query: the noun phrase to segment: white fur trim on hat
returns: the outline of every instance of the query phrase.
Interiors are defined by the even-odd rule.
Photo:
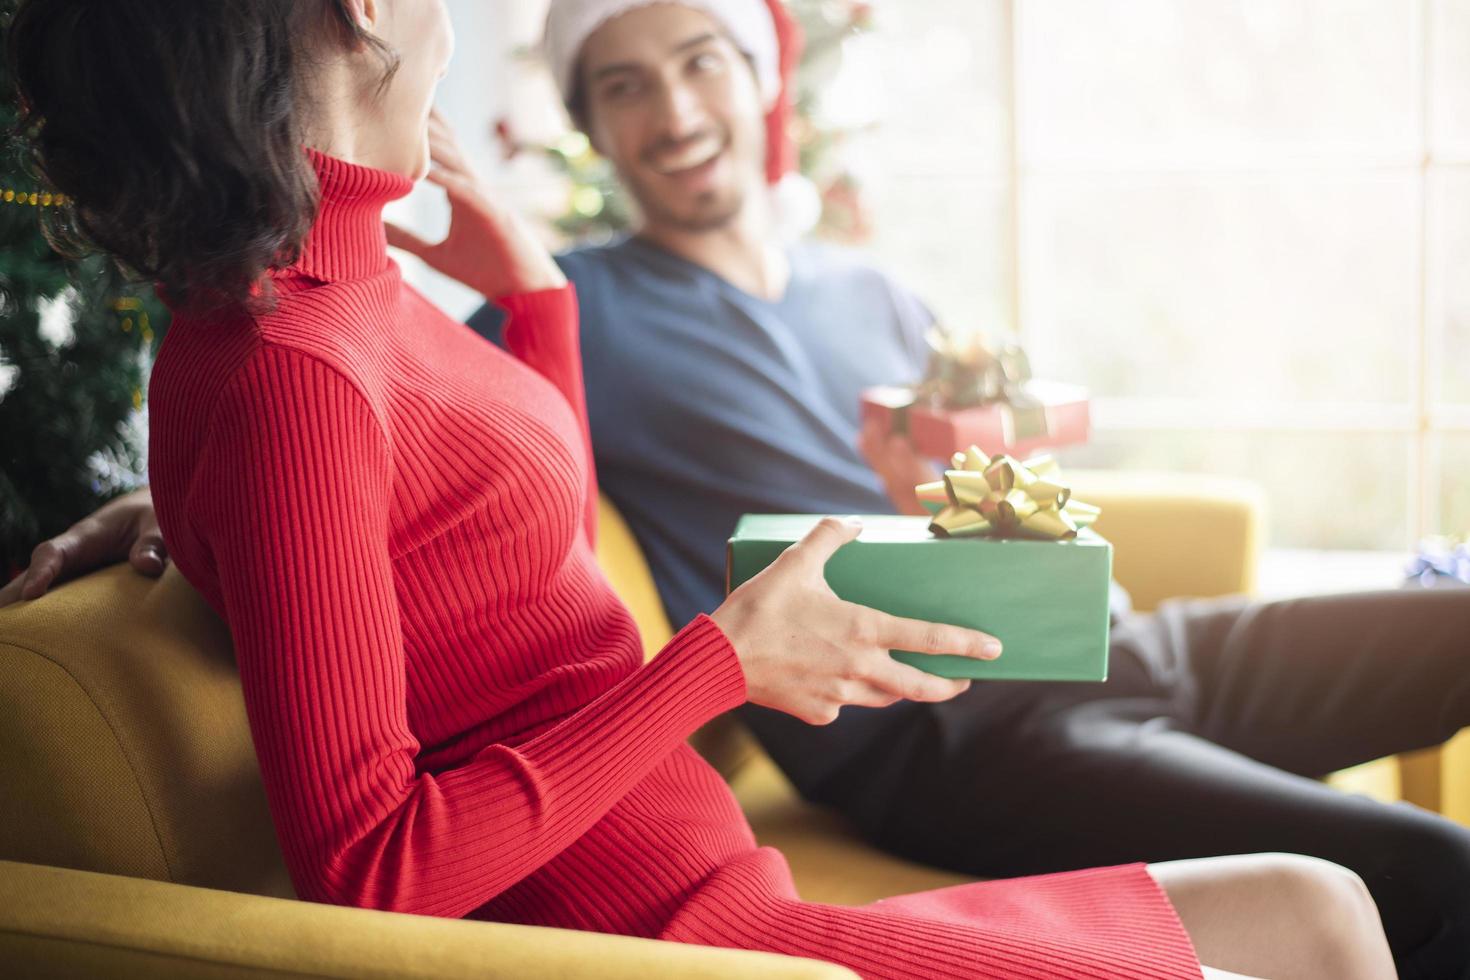
[[[774,21],[764,0],[551,0],[544,36],[544,50],[563,101],[571,102],[578,60],[585,42],[602,25],[633,9],[658,3],[675,3],[703,11],[723,24],[733,43],[751,58],[760,92],[766,105],[773,104],[780,91],[779,53]]]

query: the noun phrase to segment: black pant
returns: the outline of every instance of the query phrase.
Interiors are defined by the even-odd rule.
[[[1470,589],[1384,592],[1253,604],[1240,600],[1175,602],[1153,615],[1128,616],[1113,628],[1111,678],[1104,684],[979,684],[948,705],[904,707],[888,730],[841,770],[801,788],[809,796],[842,809],[881,847],[926,863],[987,877],[1025,875],[1094,866],[1252,852],[1292,852],[1325,858],[1357,871],[1376,899],[1402,977],[1470,980],[1470,829],[1407,804],[1388,805],[1333,790],[1314,777],[1383,756],[1439,744],[1470,723]],[[762,714],[752,724],[777,759],[802,757],[800,726],[774,725]]]

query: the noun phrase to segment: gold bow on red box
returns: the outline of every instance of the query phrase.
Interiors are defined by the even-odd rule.
[[[945,409],[962,409],[998,403],[1007,408],[1008,442],[1043,437],[1049,435],[1049,421],[1043,404],[1025,389],[1032,376],[1029,360],[1023,348],[1014,342],[992,347],[982,333],[957,334],[936,326],[925,337],[932,352],[925,377],[914,389],[915,402]]]

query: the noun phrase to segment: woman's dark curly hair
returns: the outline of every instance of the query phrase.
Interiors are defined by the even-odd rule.
[[[131,273],[158,283],[174,305],[208,309],[237,302],[250,304],[266,270],[294,262],[315,215],[317,183],[303,148],[302,104],[313,61],[323,42],[374,48],[385,60],[384,86],[397,67],[397,58],[353,20],[344,0],[23,0],[8,29],[8,53],[22,110],[19,130],[28,136],[37,175],[74,201],[70,212],[49,227],[54,241],[73,250],[95,246],[111,254]]]

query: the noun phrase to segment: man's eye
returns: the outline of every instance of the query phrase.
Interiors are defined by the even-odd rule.
[[[690,64],[691,69],[700,72],[704,72],[717,70],[722,66],[723,62],[719,56],[712,52],[702,52],[692,58]]]
[[[605,100],[619,100],[628,98],[635,94],[637,89],[636,83],[629,81],[620,81],[610,83],[602,87],[602,95]]]

